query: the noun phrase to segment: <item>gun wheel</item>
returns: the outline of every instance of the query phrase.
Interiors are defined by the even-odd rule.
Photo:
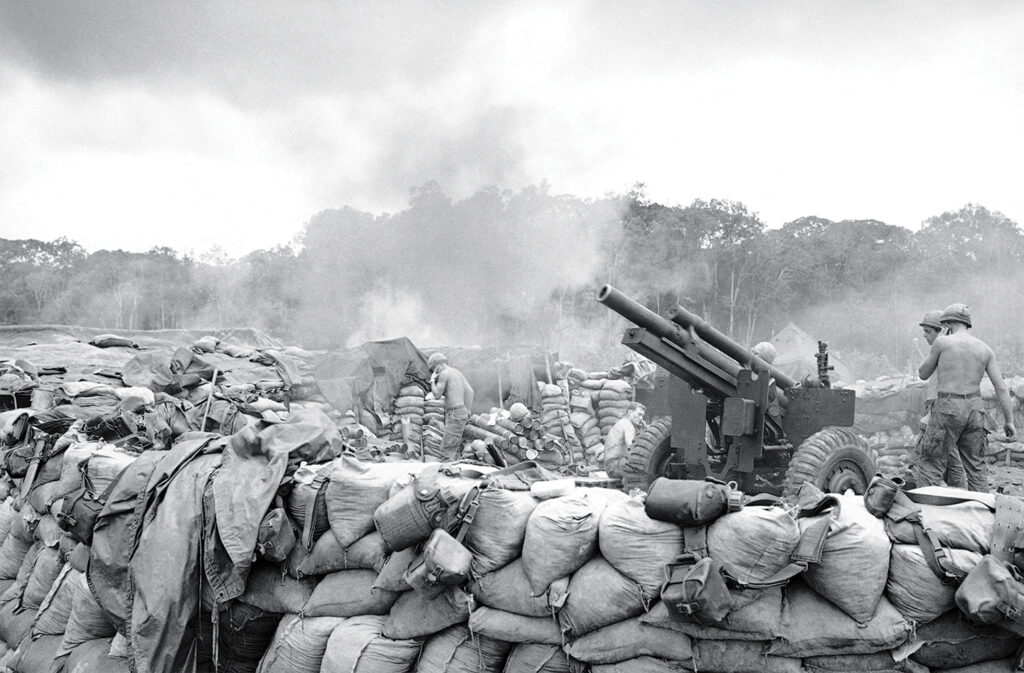
[[[627,457],[623,467],[622,484],[624,492],[636,488],[646,491],[657,477],[667,475],[669,462],[672,455],[670,442],[671,434],[671,419],[667,417],[658,417],[637,434],[627,453]]]
[[[841,493],[851,488],[856,494],[863,494],[876,470],[874,459],[866,441],[847,428],[829,427],[811,435],[794,452],[783,483],[782,496],[795,496],[804,482],[812,483],[824,492]]]

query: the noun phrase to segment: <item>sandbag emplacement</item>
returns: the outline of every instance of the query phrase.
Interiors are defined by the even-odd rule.
[[[376,509],[388,499],[390,490],[397,480],[405,476],[422,470],[425,464],[411,461],[394,463],[365,463],[346,455],[334,461],[329,473],[331,479],[326,488],[326,504],[330,526],[342,547],[349,547],[360,538],[374,530],[373,514]]]
[[[534,595],[540,595],[546,591],[551,582],[571,574],[581,567],[596,554],[600,514],[603,510],[603,503],[597,508],[590,494],[581,489],[573,494],[545,501],[537,505],[530,517],[526,529],[522,554],[523,567]]]
[[[250,572],[245,592],[239,597],[240,601],[268,612],[286,614],[296,614],[302,611],[321,578],[317,577],[298,579],[282,574],[276,565],[265,563],[257,563]]]
[[[108,637],[88,641],[77,646],[64,660],[64,673],[96,673],[101,672],[105,673],[109,670],[119,672],[128,670],[127,660],[121,660],[113,659],[108,656],[112,638]],[[123,669],[116,668],[122,663],[126,664]]]
[[[464,625],[455,625],[431,637],[423,647],[415,669],[416,673],[501,673],[507,656],[511,648],[511,644],[479,634],[471,634],[469,629]]]
[[[945,584],[930,569],[918,544],[893,544],[890,558],[890,566],[886,589],[886,595],[899,612],[908,619],[920,623],[932,621],[954,608],[956,587]],[[948,557],[953,566],[966,573],[979,563],[983,555],[970,551],[955,549],[947,549]]]
[[[724,641],[702,640],[694,642],[694,661],[691,669],[705,673],[802,673],[801,659],[784,656],[766,655],[764,644],[752,641]]]
[[[552,617],[529,617],[482,606],[471,612],[468,620],[469,628],[472,632],[482,634],[494,639],[509,642],[526,642],[548,644],[560,644],[563,639],[558,622]]]
[[[684,634],[644,623],[638,618],[632,618],[596,630],[566,645],[564,649],[572,657],[591,664],[616,663],[641,656],[648,656],[679,661],[687,661],[693,659],[693,651],[690,638]]]
[[[398,593],[372,588],[377,574],[371,570],[342,570],[324,577],[317,585],[302,611],[308,617],[330,616],[335,617],[348,617],[360,615],[383,615],[387,613],[398,598]]]
[[[951,669],[1008,657],[1013,655],[1021,644],[1020,636],[995,626],[978,626],[969,624],[958,610],[954,610],[933,621],[918,627],[913,642],[921,645],[911,656],[912,660],[931,669]]]
[[[518,557],[522,550],[529,518],[539,503],[529,492],[490,488],[480,494],[478,510],[466,536],[465,546],[473,553],[472,569],[475,574],[482,575],[504,567]]]
[[[568,585],[568,578],[556,581],[548,591],[539,596],[531,596],[531,589],[520,559],[517,559],[505,567],[477,578],[470,586],[471,592],[479,603],[488,607],[534,617],[548,617],[552,612],[549,602],[549,596],[553,593],[563,595]]]
[[[61,635],[46,635],[34,640],[30,638],[24,638],[10,662],[10,668],[13,673],[48,673],[53,662],[54,654],[61,643]],[[128,671],[127,665],[120,670]],[[117,670],[115,667],[108,670]],[[105,671],[109,669],[101,669]]]
[[[93,640],[112,637],[116,631],[103,609],[99,605],[88,586],[84,574],[72,579],[77,585],[74,589],[74,597],[71,611],[60,649],[60,655],[70,651],[81,644]]]
[[[800,539],[800,529],[795,519],[782,507],[749,506],[733,513],[727,514],[714,521],[707,529],[707,543],[710,556],[720,562],[727,573],[738,582],[744,584],[756,584],[767,580],[787,565]]]
[[[782,622],[778,639],[771,643],[767,653],[775,655],[801,657],[833,654],[866,654],[891,649],[905,642],[913,630],[912,626],[884,597],[880,602],[873,618],[868,622],[861,624],[819,595],[802,581],[797,578],[786,587]]]
[[[22,608],[37,611],[42,601],[50,590],[63,567],[61,555],[57,547],[43,547],[36,558],[31,575],[29,578],[22,596],[21,603]]]
[[[625,501],[611,504],[600,518],[598,541],[601,554],[616,570],[639,584],[651,595],[657,594],[664,579],[664,566],[673,561],[684,551],[683,529],[675,524],[652,519],[646,514],[643,502],[634,498]]]
[[[41,603],[32,626],[32,634],[37,635],[60,635],[65,632],[72,609],[76,591],[88,588],[82,578],[82,573],[66,565]]]
[[[675,620],[670,614],[666,605],[660,601],[641,617],[642,622],[686,634],[695,639],[768,641],[777,637],[781,630],[783,603],[781,586],[761,590],[731,591],[734,603],[734,608],[719,626],[705,626],[692,621]]]
[[[616,571],[603,557],[597,556],[575,573],[569,583],[568,596],[558,616],[562,629],[572,637],[578,637],[602,627],[639,615],[646,611],[651,601],[645,594],[643,587]]]
[[[810,565],[802,576],[811,587],[858,622],[866,622],[871,619],[884,592],[888,574],[891,543],[882,521],[867,511],[862,496],[850,495],[839,496],[840,505],[838,515],[832,522],[822,550],[820,563]],[[806,528],[804,521],[814,523],[815,519],[801,519],[801,530]]]
[[[570,673],[570,663],[569,658],[562,648],[556,645],[548,645],[532,643],[519,643],[513,645],[505,664],[504,673]]]
[[[599,664],[591,666],[591,673],[693,673],[694,669],[693,661],[675,661],[646,656],[636,658],[613,664]]]
[[[362,616],[347,619],[337,626],[328,641],[321,668],[324,673],[344,672],[349,673],[408,673],[413,670],[421,649],[421,641],[409,639],[394,640],[381,635],[383,618],[379,616]]]
[[[302,618],[296,615],[287,615],[280,622],[269,647],[260,662],[258,673],[319,673],[330,636],[343,619],[334,617],[316,617]]]
[[[455,624],[465,622],[469,617],[471,597],[459,589],[452,586],[436,598],[428,598],[418,592],[410,590],[401,594],[383,622],[382,634],[390,639],[403,640],[429,636]]]

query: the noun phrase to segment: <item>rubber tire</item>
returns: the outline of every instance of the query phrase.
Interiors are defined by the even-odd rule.
[[[663,474],[666,461],[671,456],[671,419],[667,417],[660,417],[655,419],[637,434],[627,453],[622,476],[622,489],[627,493],[634,488],[647,491],[654,480]]]
[[[795,496],[803,483],[810,482],[824,492],[835,492],[853,488],[855,493],[862,494],[876,471],[875,461],[866,441],[848,428],[838,427],[827,427],[809,437],[794,452],[783,483],[782,497]]]

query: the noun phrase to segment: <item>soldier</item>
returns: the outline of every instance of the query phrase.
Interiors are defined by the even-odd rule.
[[[945,471],[949,454],[955,449],[961,458],[970,490],[988,492],[987,467],[982,453],[986,445],[986,431],[984,427],[984,405],[979,391],[982,375],[988,376],[994,388],[1004,419],[1004,430],[1007,438],[1013,438],[1015,434],[1010,397],[992,349],[967,331],[972,325],[970,311],[966,304],[956,303],[947,307],[939,320],[947,332],[936,337],[929,354],[918,370],[922,380],[937,375],[938,394],[927,427],[921,440],[917,466],[918,486],[937,484]]]
[[[959,451],[950,449],[943,478],[946,484],[951,487],[964,488],[968,487],[966,475],[960,456]],[[922,329],[924,339],[930,347],[939,335],[945,331],[941,321],[943,310],[936,309],[926,313],[919,324]],[[931,412],[938,395],[938,376],[928,378],[926,387],[925,416],[921,419],[919,428],[920,434],[917,441],[916,452],[920,456],[920,447],[930,416]]]
[[[629,404],[625,414],[610,430],[605,441],[602,462],[602,468],[610,477],[617,478],[622,476],[622,468],[629,448],[632,444],[638,429],[642,427],[646,410],[643,404],[634,402]]]
[[[768,364],[772,364],[777,356],[777,349],[769,342],[759,342],[750,349],[752,353]]]
[[[431,379],[431,391],[436,399],[445,399],[445,422],[441,450],[446,460],[454,460],[460,457],[462,450],[462,437],[467,424],[474,397],[474,391],[465,377],[460,371],[450,366],[446,356],[439,352],[431,355],[428,361],[428,367],[432,370]]]

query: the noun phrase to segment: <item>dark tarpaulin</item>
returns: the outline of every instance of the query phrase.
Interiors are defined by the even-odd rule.
[[[377,413],[384,412],[397,395],[402,384],[410,380],[417,380],[425,384],[430,378],[424,354],[406,337],[391,340],[368,342],[352,349],[324,353],[314,367],[316,382],[322,395],[336,408],[342,411],[354,410],[356,398],[362,398]]]

